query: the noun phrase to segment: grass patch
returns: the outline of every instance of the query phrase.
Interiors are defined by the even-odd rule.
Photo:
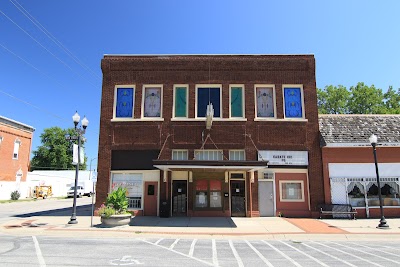
[[[17,202],[25,202],[36,201],[36,199],[30,198],[26,199],[12,200],[11,199],[9,200],[0,200],[0,204],[10,203]]]

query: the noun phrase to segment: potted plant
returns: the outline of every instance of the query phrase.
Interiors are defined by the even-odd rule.
[[[110,193],[107,197],[105,204],[102,204],[100,208],[98,209],[98,213],[101,218],[102,226],[110,227],[114,226],[129,225],[131,218],[131,213],[127,212],[128,204],[127,192],[126,188],[120,187]]]

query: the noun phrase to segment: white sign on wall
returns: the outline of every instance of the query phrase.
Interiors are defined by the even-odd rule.
[[[268,165],[293,165],[308,166],[308,151],[275,151],[265,150],[263,151],[259,151],[258,159],[259,161],[263,160],[268,161]]]

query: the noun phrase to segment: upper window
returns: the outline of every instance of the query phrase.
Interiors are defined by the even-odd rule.
[[[172,160],[188,160],[188,150],[172,150]]]
[[[279,182],[280,186],[280,201],[285,202],[300,202],[304,201],[304,188],[303,181],[281,181]]]
[[[285,118],[289,118],[300,119],[304,118],[304,102],[303,89],[302,85],[284,85],[283,87],[284,103],[284,112]]]
[[[256,118],[267,118],[272,119],[276,118],[275,92],[275,88],[274,85],[255,85],[255,92],[256,114]]]
[[[244,86],[242,85],[230,85],[230,117],[233,118],[244,118]]]
[[[18,140],[17,139],[14,143],[13,158],[14,159],[18,159],[19,153],[20,143],[22,143]]]
[[[196,150],[194,153],[195,160],[223,160],[223,151],[221,150]]]
[[[174,93],[173,102],[174,100],[173,109],[173,117],[176,118],[187,118],[188,116],[188,86],[186,85],[174,85]]]
[[[229,160],[238,160],[242,161],[245,160],[245,151],[243,150],[230,150],[229,153]]]
[[[134,86],[130,85],[126,86],[126,85],[119,85],[115,86],[114,108],[114,118],[133,118],[134,104]]]
[[[206,117],[206,114],[207,106],[210,102],[213,106],[214,112],[214,117],[221,118],[221,108],[222,94],[221,85],[197,85],[196,88],[196,106],[197,104],[196,113],[196,117]]]
[[[147,85],[143,86],[143,109],[142,113],[144,118],[161,118],[162,116],[162,85]]]

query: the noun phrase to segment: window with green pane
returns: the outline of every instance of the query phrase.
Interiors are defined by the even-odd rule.
[[[176,87],[175,90],[175,107],[174,105],[175,113],[175,117],[187,117],[187,87]]]
[[[241,87],[231,87],[231,97],[230,101],[231,107],[231,117],[243,117],[243,88]]]

